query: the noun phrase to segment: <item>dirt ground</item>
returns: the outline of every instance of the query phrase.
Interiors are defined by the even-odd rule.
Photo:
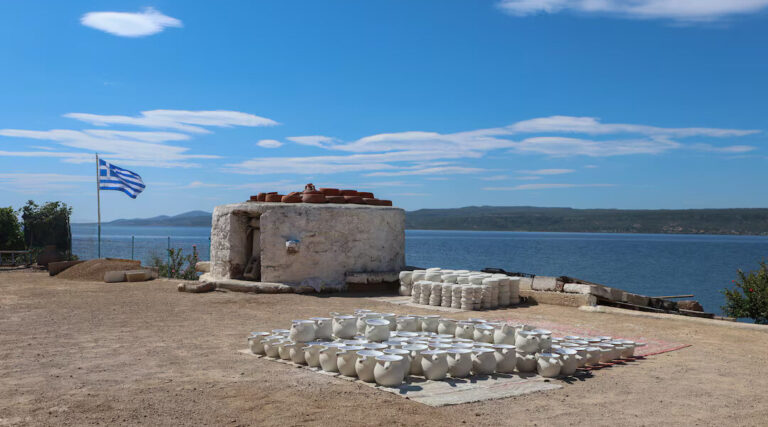
[[[554,320],[602,330],[614,336],[651,336],[671,342],[690,343],[693,347],[652,357],[634,364],[595,371],[592,377],[565,385],[559,390],[485,402],[433,408],[376,389],[237,353],[249,331],[288,327],[290,320],[362,308],[401,313],[431,313],[428,309],[413,309],[351,296],[262,295],[229,293],[188,294],[176,292],[176,281],[113,284],[69,281],[49,277],[46,273],[0,272],[0,426],[7,425],[320,425],[648,425],[671,424],[698,425],[768,425],[768,333],[668,320],[583,312],[576,309],[543,305],[509,310],[511,317]],[[451,314],[456,318],[476,317],[476,313]],[[494,310],[494,318],[505,314]]]

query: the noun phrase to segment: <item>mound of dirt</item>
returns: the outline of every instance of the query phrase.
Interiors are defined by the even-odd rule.
[[[141,265],[141,261],[136,261],[120,259],[105,258],[107,259],[99,259],[89,260],[71,267],[55,276],[62,279],[82,281],[103,281],[105,272],[110,271],[129,270],[138,269]]]

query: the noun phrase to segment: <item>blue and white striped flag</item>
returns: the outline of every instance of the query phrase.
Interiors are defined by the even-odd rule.
[[[134,172],[118,167],[99,158],[99,186],[100,190],[114,190],[123,192],[133,199],[146,188],[140,176]]]

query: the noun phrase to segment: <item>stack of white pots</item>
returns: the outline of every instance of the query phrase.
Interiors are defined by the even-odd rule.
[[[540,376],[551,377],[573,375],[578,368],[600,365],[612,360],[633,357],[635,348],[645,344],[608,337],[583,338],[575,336],[553,337],[551,332],[528,325],[514,325],[477,319],[459,321],[434,315],[429,316],[417,315],[398,316],[393,313],[380,313],[359,309],[352,315],[331,313],[332,317],[316,317],[305,320],[293,320],[290,330],[274,329],[270,332],[252,332],[248,338],[250,352],[271,358],[289,360],[293,362],[388,387],[398,387],[409,375],[422,376],[430,380],[440,380],[447,377],[462,378],[472,375],[481,375],[538,372]]]
[[[431,268],[426,270],[402,271],[399,276],[400,282],[399,294],[405,296],[411,296],[411,301],[416,304],[459,308],[465,310],[471,310],[492,309],[519,304],[519,277],[512,277],[502,274],[493,274],[463,270],[445,270],[437,268]]]

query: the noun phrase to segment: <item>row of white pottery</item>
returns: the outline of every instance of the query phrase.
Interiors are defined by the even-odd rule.
[[[315,340],[315,322],[312,320],[293,320],[291,326],[289,336],[290,339],[295,342],[309,342]]]
[[[567,376],[573,375],[578,367],[579,360],[577,355],[577,351],[567,348],[561,348],[554,351],[560,356],[561,364],[561,368],[559,374]]]

